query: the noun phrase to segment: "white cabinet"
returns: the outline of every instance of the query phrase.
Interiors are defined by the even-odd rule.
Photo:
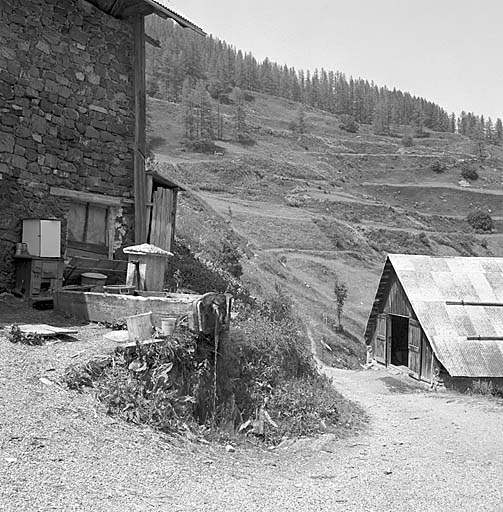
[[[31,219],[23,219],[23,225],[22,242],[27,244],[27,248],[30,255],[38,257],[60,257],[61,251],[61,220]]]

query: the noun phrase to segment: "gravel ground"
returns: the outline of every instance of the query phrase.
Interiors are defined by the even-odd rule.
[[[369,412],[372,421],[365,432],[341,439],[325,436],[317,440],[300,440],[291,446],[274,450],[240,447],[233,453],[227,453],[223,447],[198,445],[171,439],[150,430],[128,425],[106,416],[91,393],[77,394],[56,384],[67,365],[113,349],[113,343],[102,340],[107,330],[99,326],[81,326],[76,340],[52,343],[41,347],[20,346],[9,343],[0,330],[0,510],[5,511],[248,511],[433,511],[464,510],[503,511],[503,408],[500,402],[456,394],[431,392],[408,379],[382,370],[361,371],[327,370],[337,388],[350,398],[359,401]],[[28,313],[17,304],[0,305],[0,327]],[[48,313],[29,311],[30,320],[63,325],[69,323]]]

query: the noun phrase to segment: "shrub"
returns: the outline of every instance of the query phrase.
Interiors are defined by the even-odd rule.
[[[359,130],[359,125],[352,116],[348,115],[344,115],[341,119],[341,123],[339,124],[339,128],[347,132],[352,133],[357,133]]]
[[[237,142],[245,146],[252,146],[256,144],[256,140],[252,138],[249,134],[245,133],[239,133],[237,136]]]
[[[216,153],[214,151],[221,152],[225,150],[223,148],[215,144],[212,140],[206,139],[197,139],[195,140],[188,140],[184,141],[184,146],[189,150],[194,152],[207,153]]]
[[[466,221],[476,230],[488,232],[493,231],[494,225],[492,218],[489,213],[482,211],[478,210],[467,214]]]
[[[341,395],[335,391],[328,378],[322,377],[313,378],[306,377],[283,382],[274,389],[267,404],[273,418],[278,425],[278,429],[270,432],[271,441],[279,441],[285,436],[308,436],[322,433],[337,424],[340,418],[339,405],[342,400]]]
[[[22,332],[18,325],[14,324],[11,328],[7,336],[10,342],[16,344],[18,343],[26,345],[35,346],[39,346],[44,344],[44,339],[41,335],[34,333],[26,333]]]
[[[430,165],[430,170],[434,172],[439,174],[444,172],[446,169],[446,164],[438,160],[436,161]]]
[[[468,180],[473,181],[477,180],[479,176],[477,171],[476,170],[476,169],[471,166],[468,165],[464,165],[461,171],[461,175],[464,179]]]
[[[153,137],[149,137],[147,141],[146,146],[145,154],[147,158],[153,158],[154,156],[154,151],[165,144],[167,142],[166,141],[163,137],[159,136],[155,136]]]
[[[412,136],[409,134],[404,134],[401,140],[403,147],[407,147],[405,148],[411,147],[414,145],[414,141]]]

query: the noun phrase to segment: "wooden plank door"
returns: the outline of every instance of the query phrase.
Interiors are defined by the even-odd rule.
[[[422,337],[422,347],[421,370],[421,379],[431,383],[432,381],[432,350],[429,341],[424,334]]]
[[[167,251],[172,251],[172,241],[174,237],[174,208],[176,195],[174,190],[160,187],[153,193],[153,206],[151,216],[151,221],[149,239],[149,243]]]
[[[374,352],[374,356],[377,361],[383,364],[386,364],[386,360],[387,330],[387,314],[378,314],[377,317],[376,335],[375,339]]]
[[[408,339],[408,366],[414,377],[419,378],[421,371],[421,328],[419,324],[415,319],[409,318]]]

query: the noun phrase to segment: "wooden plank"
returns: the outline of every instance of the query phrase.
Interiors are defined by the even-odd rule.
[[[113,260],[114,251],[115,231],[115,220],[117,215],[115,208],[108,208],[107,213],[106,223],[107,227],[106,231],[107,233],[106,240],[106,244],[108,247],[108,256],[109,260]]]
[[[21,331],[25,334],[35,334],[43,336],[54,336],[59,335],[74,334],[78,332],[76,329],[63,328],[52,326],[45,324],[22,324],[18,326]]]
[[[172,209],[171,224],[171,237],[169,242],[169,246],[167,249],[168,251],[173,252],[174,244],[175,240],[176,224],[177,202],[178,190],[174,190],[172,191],[173,195]]]
[[[149,312],[141,314],[132,316],[126,318],[129,340],[132,342],[139,341],[143,341],[151,338],[153,333],[152,312]]]
[[[169,189],[165,189],[165,193],[166,199],[165,203],[166,213],[166,225],[164,234],[163,239],[163,244],[161,248],[170,252],[171,248],[171,242],[173,230],[173,205],[174,191]]]
[[[90,243],[73,241],[74,240],[67,240],[67,249],[74,249],[87,252],[92,254],[108,256],[108,248],[104,245],[99,245]]]
[[[145,153],[146,137],[145,133],[146,125],[146,104],[145,81],[145,42],[144,35],[145,33],[143,16],[137,16],[134,20],[134,81],[135,103],[135,127],[134,150],[134,186],[135,208],[135,244],[141,244],[147,241],[146,232],[146,196],[145,161],[144,157]]]
[[[148,238],[150,234],[151,224],[153,205],[152,190],[153,192],[153,179],[151,175],[147,174],[146,177],[146,198],[147,202],[146,209],[146,233]]]
[[[152,46],[156,47],[157,48],[161,48],[161,44],[160,41],[147,34],[145,34],[145,41]]]
[[[106,206],[121,206],[132,203],[132,201],[124,198],[92,193],[60,188],[58,187],[50,187],[50,194],[56,196],[63,197],[84,203],[91,203],[100,204]]]

